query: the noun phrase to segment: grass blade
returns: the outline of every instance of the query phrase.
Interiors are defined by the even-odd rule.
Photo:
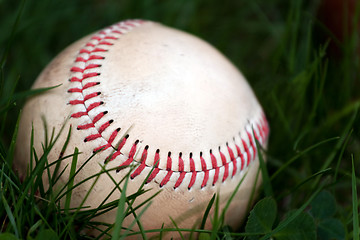
[[[173,225],[174,225],[176,232],[178,232],[181,239],[184,240],[185,240],[184,235],[183,237],[182,231],[178,226],[175,221],[171,218],[170,218]]]
[[[353,127],[358,111],[359,108],[357,108],[354,112],[351,118],[346,125],[342,135],[339,140],[335,146],[335,147],[328,156],[326,160],[322,166],[321,169],[325,169],[329,167],[332,162],[335,158],[336,154],[341,150],[342,145],[346,142],[346,138],[349,134],[351,132],[351,128]],[[319,177],[315,179],[312,185],[312,189],[315,189],[318,184],[320,181],[320,177]]]
[[[67,184],[68,191],[66,195],[65,202],[65,212],[69,213],[68,212],[69,208],[70,208],[70,204],[72,193],[72,189],[74,182],[74,177],[73,177],[75,173],[77,164],[78,156],[78,154],[79,152],[77,147],[75,147],[74,154],[72,161],[69,178],[69,180]]]
[[[204,214],[202,220],[200,227],[200,229],[204,229],[205,228],[205,224],[208,217],[210,211],[212,207],[215,200],[216,195],[214,194],[210,201],[209,202],[206,209]]]
[[[123,239],[123,237],[120,238],[121,228],[122,230],[122,224],[126,214],[125,212],[126,206],[125,207],[126,201],[126,191],[129,179],[129,175],[128,175],[125,180],[125,182],[121,192],[121,195],[119,199],[117,209],[116,220],[111,240]]]
[[[19,24],[25,4],[26,0],[22,0],[18,8],[18,13],[16,17],[16,19],[13,26],[12,27],[12,31],[11,31],[7,46],[6,45],[5,51],[3,55],[0,60],[0,68],[3,68],[5,64],[7,57],[9,53],[12,42],[14,41],[15,33]]]
[[[9,219],[10,223],[13,228],[13,230],[16,236],[19,237],[20,237],[16,222],[15,220],[16,216],[14,216],[13,212],[12,212],[10,207],[4,195],[3,196],[3,191],[1,191],[1,200],[3,204],[1,205],[3,205]]]
[[[12,167],[12,163],[14,158],[15,147],[17,136],[18,130],[19,128],[20,114],[17,119],[17,120],[14,131],[11,141],[10,147],[9,147],[7,156],[6,157],[6,162],[11,170]]]
[[[63,229],[59,236],[60,236],[61,239],[67,232],[69,228],[70,229],[73,224],[76,217],[83,207],[84,204],[88,198],[93,189],[97,183],[97,182],[99,179],[101,174],[105,173],[101,170],[99,173],[94,175],[95,177],[95,179],[92,184],[88,190],[88,191],[77,208],[76,209],[72,214],[71,218],[68,221],[66,225]]]
[[[274,173],[272,174],[271,179],[272,180],[274,179],[290,165],[295,161],[299,159],[300,159],[300,157],[305,155],[307,153],[326,143],[339,139],[338,137],[334,137],[334,138],[327,139],[317,143],[309,147],[297,154],[288,161],[286,163],[282,164],[280,168]]]
[[[134,215],[134,219],[132,223],[129,225],[128,229],[127,229],[122,237],[122,238],[126,238],[128,235],[128,234],[135,224],[136,224],[140,225],[139,228],[141,236],[143,240],[147,240],[148,239],[146,235],[145,234],[144,230],[140,224],[140,219],[141,217],[151,205],[151,202],[150,202],[145,205],[145,206],[138,215]],[[161,236],[161,233],[160,234]],[[160,238],[161,240],[161,237]]]
[[[353,213],[353,239],[355,240],[359,240],[359,216],[358,207],[357,188],[356,177],[355,172],[354,161],[352,158],[352,203],[353,207],[352,211]]]
[[[262,150],[260,145],[257,139],[255,139],[256,143],[256,147],[258,155],[259,162],[260,168],[262,174],[263,180],[263,186],[265,194],[268,197],[273,196],[273,190],[271,184],[271,182],[266,165],[263,157],[261,151]],[[253,136],[255,136],[255,133],[253,129]]]

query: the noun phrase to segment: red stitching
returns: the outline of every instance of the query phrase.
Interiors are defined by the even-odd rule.
[[[124,137],[120,143],[117,149],[118,149],[119,152],[125,144],[127,140],[128,136],[128,135]]]
[[[261,127],[260,128],[259,122],[256,126],[258,130],[259,129],[260,138],[256,135],[257,140],[259,141],[263,141],[264,139],[264,133]]]
[[[90,104],[88,108],[87,109],[88,112],[97,107],[103,104],[103,102],[95,102],[91,104]]]
[[[107,41],[101,41],[101,43],[100,41],[98,45],[106,45],[110,46],[114,44]]]
[[[86,53],[86,54],[90,54],[91,52],[91,51],[86,49],[82,49],[78,52],[81,54]]]
[[[246,165],[247,167],[250,163],[251,157],[251,153],[249,151],[248,146],[244,139],[242,139],[242,143],[245,151],[247,155],[247,161]]]
[[[182,158],[182,154],[180,151],[179,155],[178,164],[179,162],[178,170],[180,173],[180,175],[174,186],[175,189],[179,187],[185,177],[186,172],[184,170],[184,162]]]
[[[195,167],[195,163],[192,157],[192,154],[190,154],[190,159],[189,157],[190,163],[190,170],[191,172],[195,172],[196,171]]]
[[[82,89],[85,90],[86,89],[100,84],[100,82],[90,82],[86,84],[85,84]]]
[[[192,173],[191,176],[190,182],[188,186],[188,189],[190,189],[194,184],[196,180],[197,174],[197,172],[195,168],[195,163],[192,157],[192,153],[191,152],[189,157],[190,165],[190,172]]]
[[[72,72],[81,72],[81,74],[84,70],[81,68],[77,67],[73,67],[69,70]]]
[[[215,157],[212,153],[212,150],[210,150],[210,153],[212,165],[213,169],[215,169],[215,171],[212,185],[216,185],[215,184],[217,181],[219,176],[219,172],[220,168],[217,165],[217,161]]]
[[[147,183],[151,182],[156,176],[159,172],[160,170],[160,169],[156,167],[153,169],[153,171],[148,178],[146,182]]]
[[[102,137],[100,133],[96,133],[98,134],[94,134],[90,135],[84,139],[84,142],[92,141],[98,138]]]
[[[193,171],[191,175],[190,183],[189,183],[188,188],[190,191],[191,188],[194,184],[196,179],[197,173],[196,171]]]
[[[166,170],[168,171],[166,175],[162,181],[161,180],[160,187],[162,187],[168,183],[173,172],[172,169],[172,165],[171,152],[168,153],[167,163]]]
[[[157,149],[154,157],[154,161],[153,165],[157,168],[159,165],[160,156],[159,153],[159,149]]]
[[[107,36],[103,39],[114,40],[116,40],[119,39],[113,36]]]
[[[94,153],[101,151],[103,151],[111,147],[111,144],[107,144],[103,145],[99,147],[94,149],[93,152]],[[109,159],[109,156],[105,161],[106,163]]]
[[[226,161],[226,157],[225,156],[220,150],[219,148],[219,151],[220,155],[222,162],[222,163],[224,167],[224,171],[223,180],[222,179],[223,183],[227,178],[229,175],[229,165]]]
[[[84,100],[80,100],[76,99],[77,100],[73,100],[69,101],[69,104],[73,105],[84,104]]]
[[[120,167],[125,167],[130,165],[133,160],[132,158],[128,158],[125,162],[120,165]]]
[[[102,40],[100,36],[92,36],[91,39],[94,40],[98,40],[98,41]],[[100,34],[104,31],[102,31],[98,33],[100,33]]]
[[[117,151],[109,156],[108,157],[106,161],[104,162],[112,161],[113,160],[121,154],[121,153],[118,149]]]
[[[85,67],[85,70],[96,68],[101,67],[101,65],[99,64],[89,64],[89,65]]]
[[[113,30],[112,33],[121,34],[123,34],[123,32],[117,30]]]
[[[109,144],[113,144],[112,143],[115,139],[117,135],[120,130],[120,128],[119,128],[114,131],[113,132],[110,137],[108,141]],[[109,123],[110,124],[114,121],[112,120],[110,120]]]
[[[184,162],[182,158],[182,153],[179,154],[179,158],[178,165],[179,163],[178,170],[179,172],[183,172],[184,170]]]
[[[93,47],[96,45],[92,43],[86,43],[85,47],[86,46],[89,47],[87,46]]]
[[[86,112],[78,112],[71,115],[72,118],[79,118],[83,116],[88,115],[88,113]]]
[[[92,55],[88,57],[90,58],[87,60],[101,60],[106,59],[102,56],[96,55]]]
[[[94,123],[98,122],[106,113],[107,115],[107,111],[103,112],[102,112],[98,114],[94,117],[93,122]]]
[[[79,130],[82,130],[92,128],[96,126],[92,123],[87,123],[89,124],[80,125],[76,128]]]
[[[181,152],[179,153],[177,170],[173,170],[173,160],[169,151],[166,161],[166,165],[165,169],[160,169],[160,149],[156,150],[153,162],[153,167],[146,164],[149,146],[147,144],[142,151],[140,160],[133,159],[138,148],[139,140],[136,140],[133,144],[127,158],[119,167],[127,166],[135,162],[139,164],[131,174],[132,179],[140,175],[145,168],[154,168],[147,181],[147,183],[152,181],[158,174],[161,170],[167,173],[160,183],[160,188],[167,184],[176,172],[176,181],[174,185],[175,189],[179,187],[184,181],[186,174],[189,174],[190,180],[187,187],[191,189],[196,182],[196,179],[202,176],[201,188],[205,187],[209,182],[210,178],[210,171],[214,171],[212,186],[218,182],[220,175],[220,169],[223,169],[223,176],[221,181],[223,182],[232,177],[247,166],[256,158],[257,152],[254,140],[256,139],[261,144],[266,143],[269,132],[269,127],[265,116],[263,113],[254,125],[249,125],[254,128],[252,131],[245,130],[246,138],[240,136],[240,141],[243,146],[244,151],[242,151],[234,137],[234,144],[230,146],[226,143],[228,157],[219,149],[218,153],[222,164],[219,165],[214,153],[210,149],[210,158],[211,166],[209,169],[201,151],[200,158],[201,169],[197,171],[192,152],[187,159],[189,168],[185,171],[185,163]],[[112,42],[121,38],[121,35],[143,23],[145,21],[137,20],[130,20],[132,21],[121,22],[99,32],[90,39],[79,52],[79,54],[75,59],[75,63],[81,65],[75,65],[70,68],[71,76],[69,81],[75,85],[68,89],[68,93],[78,93],[77,98],[69,101],[69,105],[84,105],[85,111],[74,112],[70,117],[77,118],[88,116],[91,122],[76,126],[78,130],[96,129],[97,133],[89,134],[84,140],[85,142],[92,141],[102,137],[107,143],[94,149],[93,152],[102,151],[112,147],[116,150],[106,158],[105,162],[113,160],[122,155],[121,150],[126,143],[129,136],[124,136],[116,148],[112,145],[121,128],[114,129],[109,138],[107,139],[101,134],[109,128],[114,121],[110,120],[96,125],[108,112],[107,111],[99,112],[91,118],[88,113],[104,103],[101,101],[95,101],[88,105],[84,104],[89,100],[100,96],[101,92],[91,92],[85,95],[83,93],[85,89],[92,89],[101,83],[101,81],[94,81],[83,84],[83,80],[95,77],[100,76],[101,64],[90,62],[93,60],[101,60],[106,59],[104,55],[114,43]],[[232,163],[232,171],[230,174],[230,163]],[[246,153],[247,160],[245,163],[244,153]],[[240,160],[240,167],[236,166]],[[201,171],[203,175],[198,174]]]
[[[185,177],[186,172],[182,171],[181,173],[180,171],[180,175],[174,186],[174,189],[178,188],[183,181],[183,180]]]
[[[83,79],[82,77],[83,80],[89,78],[94,77],[100,75],[100,74],[96,72],[91,72],[93,73],[89,73],[83,74]]]
[[[101,146],[93,150],[95,152],[102,150],[108,149],[108,148],[112,147],[112,144],[117,135],[120,130],[120,128],[118,128],[114,131],[113,131],[107,142],[107,144]],[[121,154],[121,152],[120,151],[122,146],[120,147],[118,147],[115,153],[111,154],[105,159],[105,163],[109,161],[111,161],[117,157],[117,156]],[[123,142],[123,144],[125,144],[127,137],[126,135],[122,140]],[[112,120],[111,119],[108,123],[110,124],[114,121]]]
[[[142,172],[146,165],[145,163],[147,156],[147,152],[148,146],[145,146],[144,150],[142,154],[140,162],[142,163],[137,167],[137,168],[131,175],[131,177],[132,179],[139,175],[140,175],[141,171]]]
[[[220,169],[221,168],[217,167],[216,166],[215,171],[214,177],[212,185],[214,186],[218,180],[220,171]]]
[[[127,25],[133,27],[135,27],[135,25],[130,22],[126,22],[128,23],[124,23]]]
[[[201,188],[205,187],[208,181],[209,177],[209,170],[207,170],[206,162],[205,161],[203,157],[202,156],[202,152],[200,152],[200,158],[202,169],[203,173],[204,171],[204,176],[201,186]]]
[[[231,177],[232,177],[236,174],[237,168],[237,164],[236,159],[232,150],[228,145],[227,143],[227,148],[230,158],[230,160],[233,164],[233,171]]]
[[[201,160],[202,171],[206,171],[207,169],[206,163],[203,157],[202,158],[202,153],[200,153],[200,162]]]
[[[217,161],[215,157],[212,153],[212,150],[210,150],[210,153],[212,165],[213,170],[215,168],[217,168]]]
[[[167,160],[167,164],[166,169],[167,171],[171,171],[172,169],[172,164],[171,153],[169,152]]]
[[[168,183],[173,172],[172,170],[168,170],[167,174],[161,182],[160,185],[160,187],[162,187]]]
[[[101,48],[95,48],[95,49],[91,51],[93,52],[105,52],[108,50]]]
[[[209,170],[205,170],[207,171],[204,171],[204,177],[203,181],[201,185],[201,188],[204,188],[206,185],[208,181],[209,177]]]
[[[71,82],[82,82],[82,79],[81,79],[77,77],[73,77],[68,80]]]
[[[87,60],[82,57],[77,57],[75,61],[76,62],[86,62]]]
[[[146,166],[145,162],[141,162],[141,163],[131,175],[131,179],[133,179],[139,175],[140,175],[142,171],[143,171]]]
[[[129,153],[129,158],[133,159],[134,156],[136,152],[137,145],[139,141],[137,140],[133,145]]]
[[[72,88],[68,89],[69,94],[70,93],[74,93],[77,92],[82,93],[82,88]]]
[[[98,129],[99,133],[101,133],[106,130],[107,126],[108,128],[112,122],[113,121],[109,121],[100,126],[99,131]]]
[[[92,98],[99,96],[101,93],[99,92],[95,92],[84,96],[84,101],[83,99],[84,102]]]
[[[253,141],[253,137],[248,131],[247,133],[249,140],[251,146],[253,151],[253,159],[251,160],[254,160],[256,155],[257,155],[257,152],[256,147]]]
[[[154,158],[154,165],[153,163],[154,168],[152,173],[150,175],[146,183],[148,183],[152,181],[156,176],[159,173],[160,169],[158,167],[160,158],[159,155],[159,150],[157,150]]]

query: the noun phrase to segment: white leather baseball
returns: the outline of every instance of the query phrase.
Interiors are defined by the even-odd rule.
[[[76,183],[100,171],[100,164],[110,168],[129,165],[134,165],[128,187],[128,195],[136,191],[152,169],[153,171],[144,187],[151,190],[137,199],[135,206],[156,192],[162,190],[141,218],[144,229],[161,228],[162,224],[171,225],[170,217],[176,221],[181,228],[191,228],[202,216],[209,201],[214,193],[220,193],[221,208],[247,171],[246,176],[226,215],[226,222],[233,227],[238,226],[243,219],[258,170],[258,160],[255,139],[265,148],[269,130],[265,116],[252,90],[242,75],[221,53],[205,42],[189,34],[148,21],[131,20],[118,23],[77,41],[62,52],[48,65],[38,78],[33,87],[38,88],[62,85],[43,94],[29,99],[23,110],[18,137],[15,166],[22,175],[29,162],[29,146],[32,123],[35,130],[35,148],[40,155],[44,138],[44,130],[41,116],[45,117],[50,130],[54,127],[58,132],[68,117],[65,128],[48,158],[50,162],[57,160],[65,140],[69,126],[73,126],[69,146],[64,155],[72,154],[76,146],[80,152],[78,166],[82,165],[94,152],[100,150],[81,171],[75,179]],[[101,203],[115,186],[105,173],[100,178],[85,204],[95,208]],[[72,206],[78,206],[93,182],[89,181],[76,188],[73,193]],[[114,223],[116,210],[101,216],[96,220]],[[119,182],[126,174],[129,168],[118,171],[110,171],[111,176]],[[116,190],[108,201],[119,198],[120,193]],[[61,179],[62,183],[67,181],[69,167]],[[62,167],[71,164],[71,157],[62,162]],[[131,216],[124,220],[124,226],[128,226],[132,220]],[[206,228],[212,228],[209,219]]]

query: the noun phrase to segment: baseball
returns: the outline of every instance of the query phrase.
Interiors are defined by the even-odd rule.
[[[83,205],[95,209],[105,201],[109,202],[119,199],[121,194],[114,181],[123,185],[128,175],[127,196],[136,193],[141,186],[146,192],[135,199],[134,208],[159,191],[140,219],[144,230],[174,227],[172,220],[181,228],[198,228],[207,205],[214,194],[219,194],[221,211],[238,184],[243,180],[226,213],[225,222],[234,228],[238,227],[244,219],[254,185],[259,185],[257,140],[262,147],[266,148],[269,130],[267,120],[251,88],[238,69],[216,49],[196,36],[149,21],[137,20],[127,20],[115,24],[83,38],[66,48],[44,69],[32,88],[57,87],[28,100],[21,115],[15,160],[15,167],[20,176],[25,174],[30,162],[30,140],[33,126],[34,132],[34,148],[40,156],[45,139],[44,119],[47,125],[48,135],[55,129],[55,134],[64,128],[48,156],[49,163],[56,161],[59,157],[73,154],[76,146],[79,150],[77,168],[81,168],[74,180],[74,185],[106,168],[109,172],[100,176]],[[94,177],[73,189],[71,207],[78,207],[94,183]],[[61,170],[65,169],[58,183],[59,188],[68,181],[72,157],[61,160]],[[96,217],[97,222],[114,223],[117,208]],[[137,232],[137,224],[132,224],[134,217],[130,215],[124,219],[123,227],[131,227]],[[67,138],[70,125],[71,132],[69,141],[64,153],[62,149]],[[178,238],[179,232],[169,232],[166,236]],[[212,228],[211,217],[206,222],[206,229]],[[141,213],[142,207],[136,211]]]

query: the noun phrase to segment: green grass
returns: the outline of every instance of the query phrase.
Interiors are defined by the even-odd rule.
[[[113,239],[133,233],[121,228],[121,221],[130,214],[135,217],[134,225],[141,229],[141,213],[133,204],[136,197],[144,192],[143,188],[131,196],[121,195],[120,200],[107,203],[103,202],[96,211],[81,207],[77,209],[67,209],[72,193],[77,186],[72,183],[78,172],[75,168],[78,153],[76,148],[70,156],[61,156],[52,164],[58,171],[57,176],[49,174],[46,155],[50,151],[57,136],[52,129],[47,129],[48,137],[44,155],[33,154],[36,164],[33,169],[22,183],[12,170],[12,166],[19,114],[26,98],[46,90],[28,91],[38,74],[55,55],[79,38],[115,22],[129,18],[140,18],[154,20],[195,34],[206,40],[222,51],[244,74],[252,86],[269,120],[271,132],[268,149],[263,157],[267,159],[266,165],[262,164],[261,171],[265,174],[263,187],[256,205],[251,207],[248,219],[240,229],[231,230],[223,224],[221,211],[212,219],[206,217],[210,208],[218,209],[216,195],[204,211],[203,222],[212,220],[215,227],[212,231],[197,229],[202,239],[359,239],[359,199],[358,186],[360,182],[360,120],[358,113],[360,102],[359,32],[356,23],[353,27],[354,31],[346,35],[342,41],[334,36],[317,14],[320,1],[258,0],[250,1],[244,0],[232,1],[198,0],[161,1],[157,0],[124,1],[76,0],[72,1],[52,0],[22,1],[0,0],[0,166],[0,239],[75,239],[84,238],[78,230],[88,227],[105,227],[104,236],[110,238],[108,231],[114,227]],[[53,186],[64,172],[55,167],[64,159],[71,159],[69,184],[62,189],[46,189],[42,182],[41,175],[45,170]],[[91,218],[114,208],[119,209],[115,226],[94,222]],[[178,231],[182,234],[193,229],[163,229],[151,230],[163,234],[168,231]],[[83,181],[96,180],[100,174],[107,174],[105,169]],[[352,19],[358,23],[360,3]],[[60,197],[66,199],[64,209],[59,208]],[[119,185],[115,183],[114,191],[122,191]],[[142,204],[147,207],[154,195]],[[139,236],[145,237],[145,231],[141,230]],[[64,148],[68,147],[65,141]]]

